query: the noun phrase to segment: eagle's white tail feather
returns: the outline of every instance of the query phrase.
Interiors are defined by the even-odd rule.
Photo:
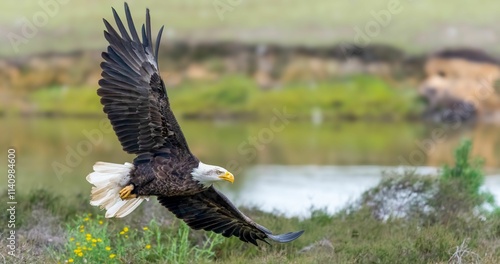
[[[141,196],[133,199],[122,200],[119,195],[119,191],[129,182],[130,178],[129,172],[135,167],[132,163],[119,164],[103,162],[98,162],[93,166],[94,171],[87,176],[87,181],[93,185],[91,193],[91,199],[90,204],[101,208],[106,210],[105,218],[117,217],[120,218],[129,214],[145,200],[149,200],[149,198],[145,196]]]
[[[135,199],[127,200],[121,200],[116,203],[110,207],[107,211],[105,216],[107,218],[115,216],[119,218],[120,218],[129,214],[137,207],[141,204],[144,199],[136,198]]]

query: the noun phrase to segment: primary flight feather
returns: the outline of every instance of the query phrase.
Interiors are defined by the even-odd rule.
[[[267,243],[266,239],[284,243],[297,239],[304,231],[277,235],[253,221],[236,208],[224,195],[214,188],[212,184],[219,181],[234,181],[233,175],[222,167],[204,164],[193,155],[171,109],[165,85],[159,73],[158,60],[158,52],[163,26],[159,32],[153,47],[149,10],[146,11],[146,24],[142,26],[140,36],[136,30],[128,5],[125,3],[126,26],[113,8],[113,13],[118,32],[106,19],[104,35],[109,44],[107,51],[102,53],[102,78],[99,82],[100,87],[97,92],[101,99],[101,103],[124,150],[137,156],[132,163],[118,164],[98,162],[94,165],[94,171],[87,176],[87,180],[92,184],[91,204],[106,209],[106,217],[123,217],[129,214],[150,196],[157,196],[160,203],[194,229],[202,229],[219,233],[227,237],[234,236],[245,242],[257,245],[258,239]]]

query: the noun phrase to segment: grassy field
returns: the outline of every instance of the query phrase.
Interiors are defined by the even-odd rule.
[[[153,200],[144,204],[129,216],[123,219],[103,219],[103,212],[89,206],[87,194],[75,194],[74,199],[63,199],[46,190],[41,190],[19,197],[16,226],[17,242],[21,253],[18,259],[8,259],[10,263],[95,263],[313,263],[496,263],[500,256],[500,211],[483,210],[482,204],[491,204],[491,196],[479,190],[484,178],[478,160],[469,158],[471,143],[465,141],[456,152],[456,163],[445,168],[440,176],[421,176],[408,172],[403,175],[390,175],[377,186],[365,192],[360,199],[334,215],[330,215],[319,209],[311,209],[311,215],[303,219],[286,217],[262,212],[256,209],[248,208],[242,210],[256,221],[276,232],[284,232],[302,229],[306,231],[302,237],[292,243],[286,244],[261,245],[261,249],[241,242],[236,238],[227,239],[211,233],[190,230]],[[0,195],[0,201],[5,204],[7,195]],[[5,250],[6,240],[1,240],[1,250]],[[0,251],[6,257],[6,252]]]
[[[467,0],[447,1],[409,1],[405,0],[393,1],[385,0],[365,1],[335,1],[317,0],[313,1],[281,0],[269,2],[264,0],[244,1],[229,1],[223,0],[209,1],[179,0],[157,1],[128,1],[138,23],[142,24],[145,8],[149,6],[152,10],[153,27],[158,30],[161,25],[167,25],[165,43],[170,39],[218,40],[238,40],[250,42],[271,42],[287,44],[328,45],[341,41],[354,42],[356,35],[356,26],[363,30],[370,21],[376,21],[372,14],[387,10],[389,2],[395,2],[397,12],[392,13],[388,22],[379,23],[381,31],[371,37],[371,42],[392,44],[412,52],[420,52],[445,46],[467,45],[499,51],[498,40],[494,36],[498,31],[495,26],[500,22],[497,12],[497,2],[493,0],[485,0],[478,3],[473,3]],[[0,28],[3,33],[0,43],[0,56],[10,56],[51,51],[60,52],[84,49],[101,49],[105,43],[102,34],[103,26],[101,18],[112,19],[111,6],[115,7],[123,15],[122,2],[85,1],[81,0],[63,1],[45,1],[57,4],[49,10],[36,1],[25,1],[19,2],[3,1],[0,5]],[[14,49],[9,33],[24,37]],[[35,28],[31,31],[25,29],[27,24],[33,24]]]
[[[299,83],[288,85],[279,90],[266,91],[260,90],[250,78],[241,76],[232,76],[211,82],[191,82],[185,83],[168,91],[174,113],[179,116],[208,119],[219,118],[256,118],[269,116],[273,114],[273,109],[284,110],[296,119],[310,119],[313,111],[320,111],[324,119],[349,120],[404,120],[416,116],[420,113],[422,105],[417,101],[415,91],[411,89],[405,89],[392,87],[378,77],[370,76],[357,76],[350,78],[342,78],[313,85]],[[29,95],[30,100],[38,113],[47,113],[59,115],[102,115],[102,109],[95,88],[72,88],[66,89],[56,87],[47,89],[41,89]]]

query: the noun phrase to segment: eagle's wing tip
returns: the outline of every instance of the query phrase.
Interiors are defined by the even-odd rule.
[[[268,238],[276,242],[283,243],[287,243],[295,240],[301,236],[304,232],[304,230],[302,230],[300,231],[295,232],[291,232],[284,234],[279,235],[275,235],[267,234]]]

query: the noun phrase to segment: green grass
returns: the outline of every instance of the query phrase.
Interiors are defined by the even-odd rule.
[[[62,250],[53,248],[51,254],[53,258],[59,262],[80,263],[121,263],[125,262],[142,263],[198,263],[202,261],[213,260],[215,256],[214,248],[222,243],[223,237],[213,233],[208,234],[199,245],[193,244],[189,237],[190,233],[189,227],[185,224],[167,226],[167,230],[159,225],[154,219],[148,224],[141,227],[130,227],[124,224],[110,226],[108,221],[100,215],[94,216],[90,213],[78,216],[66,228],[66,241]]]
[[[413,90],[392,87],[378,77],[370,76],[357,76],[320,82],[312,87],[307,84],[297,83],[288,85],[278,90],[264,91],[259,89],[251,79],[241,76],[229,76],[213,82],[186,82],[179,87],[169,88],[168,92],[175,115],[202,118],[247,117],[252,118],[266,117],[272,115],[274,110],[290,113],[294,119],[304,119],[309,120],[314,109],[320,110],[325,119],[340,119],[393,120],[403,120],[409,117],[418,115],[420,108]],[[84,88],[51,88],[39,90],[30,95],[30,99],[36,106],[37,112],[73,115],[83,114],[100,115],[102,107],[94,89]]]
[[[305,1],[294,0],[269,2],[264,0],[243,1],[224,14],[224,20],[220,20],[212,1],[191,1],[179,0],[157,1],[129,1],[137,25],[143,23],[145,7],[150,7],[152,11],[153,29],[158,29],[165,24],[169,33],[164,40],[187,38],[203,40],[224,39],[234,39],[234,35],[243,36],[244,41],[257,42],[276,42],[289,44],[296,43],[315,45],[319,44],[328,45],[340,41],[353,41],[355,34],[354,27],[364,28],[369,21],[375,21],[371,13],[387,9],[388,0],[362,1],[329,1],[325,0]],[[401,5],[402,11],[391,16],[391,23],[373,38],[372,42],[392,44],[413,51],[431,50],[458,40],[443,37],[443,32],[452,26],[472,28],[493,27],[500,22],[496,10],[497,2],[493,0],[486,0],[477,5],[466,0],[450,1],[403,1],[398,1]],[[122,2],[91,2],[80,0],[75,0],[59,6],[59,11],[50,17],[46,25],[38,28],[38,32],[19,47],[19,53],[14,53],[8,39],[0,42],[0,54],[4,56],[12,56],[37,52],[56,51],[60,52],[73,50],[102,48],[105,43],[102,34],[103,26],[101,18],[112,19],[111,6],[115,7],[119,14],[124,14]],[[0,25],[4,32],[10,32],[21,34],[24,17],[32,21],[35,14],[39,13],[42,9],[38,1],[25,1],[18,3],[3,1],[0,5],[1,10]],[[479,45],[499,51],[495,41],[485,41]],[[219,0],[224,3],[232,1]]]
[[[85,88],[87,87],[76,88],[48,87],[50,88],[38,90],[30,95],[30,100],[35,103],[35,111],[39,113],[57,114],[64,115],[102,115],[102,107],[99,96],[98,96],[95,88]]]
[[[322,210],[311,210],[310,216],[303,219],[293,218],[262,212],[256,209],[243,208],[244,212],[257,222],[279,233],[302,229],[306,231],[298,240],[287,244],[262,245],[260,249],[233,238],[228,239],[202,231],[192,231],[155,202],[144,204],[129,216],[123,219],[103,219],[103,212],[89,205],[86,196],[77,196],[73,199],[63,200],[46,191],[34,192],[28,196],[18,196],[19,206],[16,217],[23,220],[17,223],[16,230],[19,238],[17,242],[27,253],[12,261],[31,263],[38,262],[49,263],[71,261],[78,263],[108,263],[339,263],[497,263],[500,253],[497,249],[500,245],[500,210],[492,211],[477,210],[488,200],[478,200],[481,191],[461,192],[451,186],[477,185],[483,181],[482,173],[469,158],[471,142],[464,142],[456,151],[456,164],[448,170],[454,171],[452,178],[445,169],[439,177],[416,175],[410,172],[383,180],[379,185],[363,194],[362,199],[331,216]],[[420,206],[407,206],[405,215],[394,215],[392,209],[386,212],[386,217],[380,218],[376,213],[376,206],[409,194],[409,191],[419,193],[412,200],[426,202]],[[5,203],[7,195],[0,195],[0,202]],[[7,215],[3,214],[2,219],[5,223]],[[5,245],[0,243],[2,251]]]

